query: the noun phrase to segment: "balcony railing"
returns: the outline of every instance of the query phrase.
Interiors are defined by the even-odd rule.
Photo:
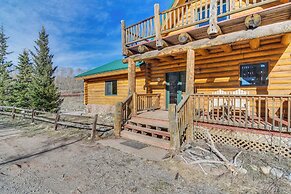
[[[195,0],[187,3],[162,12],[160,12],[159,4],[155,4],[155,15],[137,23],[126,27],[125,23],[126,22],[122,21],[122,36],[123,54],[126,54],[127,47],[135,46],[135,45],[154,40],[158,40],[169,33],[180,29],[195,26],[204,26],[210,23],[215,24],[219,21],[227,19],[233,14],[257,7],[275,2],[279,2],[281,0]]]

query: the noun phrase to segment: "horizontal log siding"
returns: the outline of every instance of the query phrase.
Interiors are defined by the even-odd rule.
[[[282,45],[279,37],[274,39],[261,41],[261,48],[254,50],[250,49],[248,45],[233,45],[233,52],[227,53],[218,50],[211,50],[209,56],[202,56],[200,55],[196,56],[195,71],[195,85],[198,93],[202,93],[209,94],[220,89],[227,91],[234,91],[240,88],[247,91],[251,94],[271,94],[275,95],[284,94],[291,94],[291,60],[290,56],[291,52],[291,45],[287,47]],[[166,62],[162,62],[151,65],[151,88],[154,93],[161,93],[161,106],[165,108],[165,102],[166,88],[165,84],[166,78],[165,74],[171,72],[186,71],[186,56],[176,56],[181,59],[178,59]],[[265,62],[265,61],[269,62],[269,87],[240,87],[239,76],[240,68],[240,64],[247,63]]]
[[[119,76],[115,76],[102,78],[88,80],[84,81],[88,84],[87,85],[88,88],[87,93],[85,89],[85,97],[87,100],[87,104],[109,105],[114,105],[118,102],[120,102],[124,100],[128,95],[128,84],[127,75],[117,75]],[[105,81],[109,81],[111,80],[117,80],[117,96],[105,96]],[[145,82],[144,74],[137,74],[136,85],[136,89],[137,93],[146,93],[146,92],[145,88],[144,90]]]

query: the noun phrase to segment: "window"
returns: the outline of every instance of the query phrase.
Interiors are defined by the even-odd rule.
[[[240,68],[240,85],[243,86],[264,86],[268,85],[268,63],[259,63],[257,64],[251,64],[241,65]]]
[[[105,84],[105,95],[108,96],[117,95],[117,80],[113,80],[111,81],[106,81]]]

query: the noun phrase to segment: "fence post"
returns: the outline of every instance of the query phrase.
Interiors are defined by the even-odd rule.
[[[34,123],[35,110],[33,109],[32,108],[31,119],[31,123]]]
[[[56,131],[58,127],[58,123],[60,119],[60,115],[58,112],[56,115],[54,126],[54,130]]]
[[[94,122],[93,120],[91,135],[90,139],[93,140],[96,138],[96,129],[98,117],[98,115],[97,113],[94,117]]]
[[[210,37],[214,37],[220,34],[221,34],[221,30],[217,23],[217,0],[211,0],[210,5],[210,14],[209,23],[209,27],[207,31],[207,32]]]
[[[15,118],[15,114],[16,108],[14,106],[12,110],[12,116],[11,114],[13,121]]]
[[[176,108],[176,104],[170,104],[169,107],[169,111],[168,115],[169,119],[169,123],[170,139],[170,150],[173,152],[175,152],[179,150],[180,146],[180,133],[178,127],[177,117]]]
[[[115,106],[114,124],[114,131],[115,137],[118,137],[116,138],[120,137],[120,135],[122,127],[122,102],[118,102]]]

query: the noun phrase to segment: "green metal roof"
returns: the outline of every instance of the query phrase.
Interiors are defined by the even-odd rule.
[[[80,74],[74,77],[77,77],[75,78],[85,77],[97,74],[101,74],[106,72],[110,72],[120,70],[126,69],[128,68],[128,64],[124,64],[122,61],[122,59],[118,59],[120,60],[116,60],[103,65],[99,66],[98,67],[88,71]],[[138,67],[143,63],[139,62],[135,64]]]

